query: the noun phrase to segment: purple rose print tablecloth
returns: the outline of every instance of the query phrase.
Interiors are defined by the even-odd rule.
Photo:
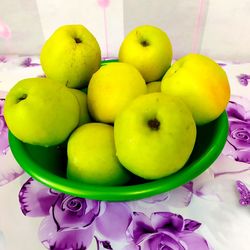
[[[114,203],[95,201],[74,197],[52,190],[29,177],[16,163],[9,148],[7,135],[8,131],[3,115],[4,98],[9,89],[19,80],[28,77],[44,77],[37,57],[10,57],[0,56],[0,63],[0,250],[40,250],[44,249],[63,250],[82,250],[86,249],[101,250],[107,249],[120,250],[160,250],[175,249],[208,250],[212,249],[221,250],[250,250],[250,244],[250,82],[250,63],[238,64],[219,62],[228,74],[232,92],[231,99],[227,109],[230,127],[227,142],[222,153],[209,169],[197,178],[175,190],[142,200],[123,203]]]

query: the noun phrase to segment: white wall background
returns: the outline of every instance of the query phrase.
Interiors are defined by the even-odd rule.
[[[23,54],[28,55],[39,54],[41,47],[44,42],[58,26],[70,23],[81,23],[87,27],[96,37],[102,49],[103,56],[116,56],[121,42],[124,36],[128,31],[137,26],[145,23],[158,26],[166,31],[169,35],[174,47],[174,56],[178,58],[183,55],[190,52],[200,52],[216,59],[234,61],[250,61],[250,33],[248,32],[250,25],[250,0],[184,0],[103,0],[73,0],[69,1],[63,0],[0,0],[0,54]]]
[[[203,36],[201,46],[201,53],[207,54],[214,58],[221,59],[231,60],[235,62],[250,62],[250,0],[242,0],[238,1],[234,0],[209,0],[208,3],[207,15],[205,28],[203,32]]]
[[[53,32],[57,28],[62,25],[69,24],[82,24],[92,32],[100,44],[103,56],[112,56],[116,54],[123,36],[123,0],[69,0],[71,1],[62,0],[0,0],[0,54],[11,54],[34,55],[39,53],[44,42]]]

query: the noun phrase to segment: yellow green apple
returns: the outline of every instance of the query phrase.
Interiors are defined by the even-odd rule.
[[[121,165],[116,156],[115,150],[113,126],[101,123],[87,123],[77,128],[71,135],[68,141],[67,150],[68,159],[67,170],[67,177],[70,179],[85,183],[92,184],[112,186],[117,185],[121,185],[127,182],[130,178],[130,173]]]
[[[191,112],[182,100],[176,97],[170,96],[163,93],[151,93],[146,95],[140,96],[134,100],[127,106],[123,110],[117,117],[114,124],[114,135],[117,157],[124,167],[136,175],[146,179],[156,179],[164,177],[176,172],[184,166],[192,152],[196,139],[196,125]]]
[[[89,83],[88,89],[88,93],[87,98],[89,111],[92,117],[97,121],[108,123],[113,123],[118,113],[132,100],[138,96],[147,93],[147,87],[145,81],[138,70],[133,66],[129,64],[125,63],[118,62],[114,62],[105,65],[100,68],[92,77]]]
[[[227,76],[224,70],[215,61],[208,57],[200,54],[188,54],[175,62],[163,77],[161,87],[162,92],[179,97],[186,103],[192,112],[197,125],[205,124],[215,119],[224,111],[229,101],[230,95],[230,88]]]
[[[127,34],[122,43],[119,50],[119,61],[129,63],[133,65],[140,71],[146,82],[156,81],[161,79],[170,66],[172,58],[172,46],[168,36],[165,31],[157,27],[149,25],[142,25],[134,29]]]
[[[77,100],[78,101],[80,113],[79,122],[78,126],[80,126],[91,121],[88,110],[87,103],[87,97],[86,93],[80,90],[76,89],[69,88],[69,90],[73,93]]]
[[[7,94],[4,109],[4,116],[8,127],[15,136],[22,141],[30,144],[44,146],[50,146],[59,144],[65,141],[73,130],[75,129],[79,122],[79,105],[74,95],[62,84],[46,78],[27,78],[29,79],[24,79],[18,82]]]
[[[161,92],[161,81],[155,81],[147,83],[147,91],[148,93]]]
[[[65,25],[58,28],[44,44],[40,55],[40,59],[42,67],[47,77],[58,81],[69,87],[76,88],[81,88],[87,85],[89,80],[94,72],[96,72],[100,66],[101,58],[101,53],[99,45],[96,39],[88,29],[82,25]]]

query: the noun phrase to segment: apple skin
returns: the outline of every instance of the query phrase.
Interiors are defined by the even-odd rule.
[[[225,109],[230,99],[230,88],[227,76],[225,72],[218,64],[208,57],[198,54],[188,54],[175,62],[163,77],[161,87],[161,91],[165,93],[179,97],[186,103],[192,112],[197,125],[202,125],[210,122],[217,118]]]
[[[101,67],[92,77],[89,83],[87,98],[89,111],[94,120],[106,123],[113,123],[118,113],[132,100],[138,96],[142,95],[147,93],[147,87],[145,81],[138,70],[133,66],[129,64],[125,63],[117,62],[112,62]]]
[[[40,56],[41,65],[47,77],[58,81],[72,88],[82,88],[87,86],[89,80],[94,72],[95,72],[99,69],[101,61],[101,51],[98,42],[89,30],[82,25],[66,25],[58,28],[45,43],[42,48]]]
[[[189,158],[195,144],[196,136],[196,126],[191,113],[187,106],[178,98],[161,93],[151,93],[140,97],[132,101],[117,117],[114,124],[114,134],[117,157],[124,167],[134,174],[145,179],[156,179],[164,177],[176,172],[183,167]]]
[[[170,66],[172,59],[172,46],[167,34],[162,30],[156,27],[148,25],[139,26],[127,34],[122,43],[119,50],[119,61],[129,63],[133,65],[140,71],[146,82],[156,81],[161,79]]]
[[[161,92],[161,81],[155,81],[147,83],[147,93]]]
[[[69,88],[69,90],[73,93],[77,100],[78,101],[80,113],[79,122],[78,126],[80,126],[91,121],[91,119],[89,115],[87,104],[87,97],[86,93],[80,90],[76,89]]]
[[[65,141],[78,124],[79,120],[79,105],[74,95],[64,86],[62,84],[46,78],[28,78],[20,81],[9,91],[6,97],[4,108],[4,116],[8,127],[13,134],[20,140],[26,143],[43,146],[47,147],[60,144]]]
[[[68,141],[67,152],[68,157],[67,172],[67,177],[70,179],[85,183],[91,184],[111,186],[125,184],[130,178],[130,174],[119,162],[115,154],[114,135],[113,128],[111,125],[100,123],[88,123],[79,127],[73,132]]]

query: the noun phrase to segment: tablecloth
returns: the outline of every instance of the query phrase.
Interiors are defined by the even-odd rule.
[[[141,200],[117,203],[96,201],[74,197],[52,190],[32,179],[17,164],[9,148],[7,133],[8,129],[4,120],[3,113],[4,98],[9,89],[19,80],[30,77],[45,77],[39,62],[39,58],[35,56],[0,56],[0,250],[27,250],[52,249],[56,250],[111,249],[117,250],[150,249],[178,249],[205,250],[209,249],[228,250],[250,250],[250,100],[250,63],[238,64],[231,62],[217,61],[228,75],[231,89],[231,98],[226,110],[229,118],[229,131],[226,145],[217,160],[202,174],[195,179],[174,190]]]

